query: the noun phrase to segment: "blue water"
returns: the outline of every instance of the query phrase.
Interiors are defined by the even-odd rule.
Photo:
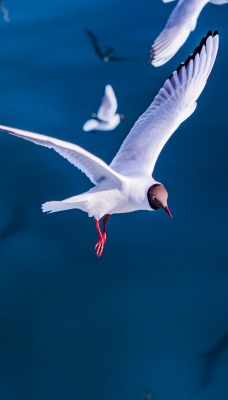
[[[227,299],[228,279],[227,256],[227,151],[228,29],[227,20],[228,6],[207,5],[199,18],[197,27],[183,47],[165,66],[155,69],[147,64],[151,44],[164,25],[175,3],[165,4],[160,0],[82,0],[64,0],[14,1],[4,0],[9,12],[10,23],[0,19],[1,56],[0,69],[0,123],[49,135],[74,142],[110,162],[135,121],[148,106],[167,77],[194,49],[209,29],[220,29],[220,45],[218,57],[207,85],[198,102],[197,110],[178,130],[163,149],[156,166],[155,178],[163,182],[169,190],[169,206],[173,214],[172,222],[162,210],[155,213],[142,212],[113,216],[108,223],[108,239],[102,258],[96,258],[93,248],[97,238],[93,220],[79,210],[44,216],[39,206],[45,201],[65,198],[84,191],[91,187],[88,178],[54,152],[1,133],[0,142],[0,400],[118,400],[142,400],[144,390],[149,390],[152,400],[227,400],[228,396],[228,304]],[[103,88],[108,82],[112,85],[118,98],[119,110],[128,117],[113,132],[89,134],[82,131],[82,126],[91,112],[97,111]],[[118,63],[102,63],[96,56],[85,33],[84,28],[92,29],[103,45],[112,45],[118,54],[138,57],[137,61]]]

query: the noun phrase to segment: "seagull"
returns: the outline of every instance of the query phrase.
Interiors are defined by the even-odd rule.
[[[209,31],[194,52],[185,62],[180,65],[166,81],[149,107],[138,119],[125,139],[110,165],[107,164],[101,159],[77,145],[51,137],[10,127],[0,125],[0,129],[18,137],[31,141],[36,144],[53,149],[86,174],[94,185],[89,191],[60,201],[53,201],[47,202],[42,205],[43,212],[54,212],[72,209],[80,209],[95,219],[95,226],[98,233],[98,241],[95,246],[95,250],[98,257],[102,254],[106,240],[106,224],[111,214],[124,213],[142,210],[150,211],[164,209],[172,219],[172,215],[167,205],[168,193],[163,184],[155,180],[152,175],[156,161],[163,147],[182,122],[188,118],[195,110],[197,105],[196,101],[206,85],[207,79],[213,67],[218,50],[219,38],[217,30],[213,33]],[[103,217],[103,232],[100,227],[100,221]]]
[[[118,105],[117,104],[117,100],[115,94],[111,85],[106,85],[105,88],[104,93],[101,104],[98,110],[97,114],[91,114],[92,119],[88,120],[83,126],[83,131],[93,131],[97,130],[104,131],[111,130],[115,129],[122,119],[126,117],[122,114],[116,113]]]
[[[92,45],[98,57],[104,62],[112,61],[116,62],[115,61],[119,62],[124,61],[136,60],[136,58],[134,57],[125,57],[115,56],[115,52],[113,48],[111,47],[106,47],[105,51],[102,51],[99,44],[97,39],[93,32],[87,29],[85,29],[85,31],[89,37]]]
[[[164,64],[171,59],[185,42],[190,34],[190,32],[194,31],[197,23],[197,19],[201,11],[208,2],[219,5],[224,4],[228,4],[228,0],[179,0],[176,6],[170,16],[164,29],[156,39],[153,44],[151,49],[150,54],[149,64],[158,67]],[[164,4],[176,0],[163,0]]]

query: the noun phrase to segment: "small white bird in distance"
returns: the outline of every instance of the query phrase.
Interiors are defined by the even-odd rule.
[[[172,12],[169,18],[165,27],[156,39],[151,47],[149,63],[150,64],[156,67],[163,65],[171,59],[185,42],[190,34],[190,32],[194,31],[197,23],[197,19],[201,11],[206,4],[210,2],[217,5],[228,4],[228,0],[179,0],[176,6]],[[164,3],[168,3],[176,0],[163,0]]]
[[[122,119],[125,119],[125,116],[122,114],[116,113],[118,105],[117,100],[115,94],[111,85],[106,85],[105,88],[101,104],[96,115],[94,112],[91,117],[83,126],[83,131],[109,131],[115,129],[119,124]]]
[[[206,85],[207,79],[213,67],[217,53],[219,40],[217,30],[214,34],[210,31],[195,50],[193,54],[189,56],[165,82],[150,106],[138,119],[123,143],[110,165],[77,145],[51,137],[5,126],[0,125],[0,129],[20,138],[26,139],[40,145],[53,149],[86,174],[94,185],[89,191],[61,201],[52,201],[44,203],[42,207],[44,212],[54,212],[72,209],[79,209],[88,213],[89,217],[94,217],[99,238],[95,248],[97,256],[101,256],[106,240],[106,223],[111,214],[124,213],[140,210],[151,210],[164,209],[171,218],[172,216],[167,204],[168,194],[163,184],[155,180],[152,175],[156,161],[163,147],[182,122],[188,118],[195,110],[197,105],[196,101]],[[101,229],[99,223],[103,216],[103,232]],[[79,240],[85,240],[82,236]]]

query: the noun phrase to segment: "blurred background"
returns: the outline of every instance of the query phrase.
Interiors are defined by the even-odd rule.
[[[194,50],[208,30],[219,29],[220,47],[215,65],[206,87],[199,99],[196,111],[175,133],[164,148],[156,165],[154,177],[165,184],[169,192],[169,206],[173,216],[172,222],[162,210],[155,213],[141,212],[113,216],[108,223],[108,238],[102,258],[97,258],[93,249],[97,239],[94,221],[81,211],[70,211],[48,215],[41,212],[40,206],[44,201],[63,199],[87,190],[92,186],[87,177],[54,152],[0,132],[0,400],[7,400],[118,400],[199,400],[228,400],[228,307],[227,296],[228,280],[227,257],[227,149],[228,29],[227,20],[228,6],[206,5],[200,16],[196,29],[176,55],[164,66],[155,68],[148,65],[151,44],[163,28],[175,3],[165,4],[160,0],[65,0],[13,1],[5,0],[3,5],[9,11],[0,11],[0,123],[6,125],[49,135],[76,143],[110,163],[133,124],[149,105],[166,79]],[[118,100],[118,110],[126,115],[126,119],[112,132],[85,133],[81,128],[92,112],[97,112],[105,84],[112,84]],[[90,29],[97,37],[102,47],[111,46],[119,56],[137,57],[134,61],[103,63],[94,52],[85,29]]]

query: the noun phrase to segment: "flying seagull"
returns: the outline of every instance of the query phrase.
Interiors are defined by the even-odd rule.
[[[151,48],[149,63],[150,64],[156,67],[160,66],[164,64],[171,59],[185,42],[190,34],[195,28],[197,23],[197,19],[201,11],[208,2],[219,5],[224,4],[228,4],[228,0],[179,0],[176,6],[170,16],[165,27],[160,34],[156,39],[153,44]],[[164,4],[176,0],[163,0]]]
[[[117,100],[115,94],[111,85],[106,85],[105,88],[104,93],[101,104],[98,110],[97,114],[92,114],[90,119],[83,125],[83,131],[93,131],[95,130],[106,131],[115,129],[121,120],[125,118],[123,114],[116,113],[118,105],[117,104]]]
[[[95,225],[99,238],[95,248],[97,256],[101,256],[106,240],[106,223],[111,214],[131,212],[139,210],[156,210],[160,208],[164,209],[171,218],[172,216],[167,204],[168,194],[163,184],[155,180],[152,175],[156,161],[162,149],[170,137],[184,120],[188,118],[195,110],[197,105],[196,101],[206,85],[207,79],[213,67],[218,50],[219,38],[217,30],[214,34],[210,31],[195,50],[193,54],[189,56],[165,82],[150,106],[139,118],[124,141],[110,165],[77,145],[51,137],[5,126],[0,125],[1,130],[43,146],[53,149],[86,174],[94,185],[89,191],[61,201],[51,201],[43,204],[41,209],[45,212],[54,212],[72,209],[79,209],[88,213],[88,217],[94,217]],[[103,216],[103,232],[101,229],[99,223]]]
[[[112,61],[118,61],[116,62],[136,60],[136,58],[134,57],[126,57],[116,56],[113,48],[108,46],[104,51],[102,51],[97,39],[93,32],[87,29],[85,29],[85,31],[89,37],[95,52],[100,59],[105,62]]]

